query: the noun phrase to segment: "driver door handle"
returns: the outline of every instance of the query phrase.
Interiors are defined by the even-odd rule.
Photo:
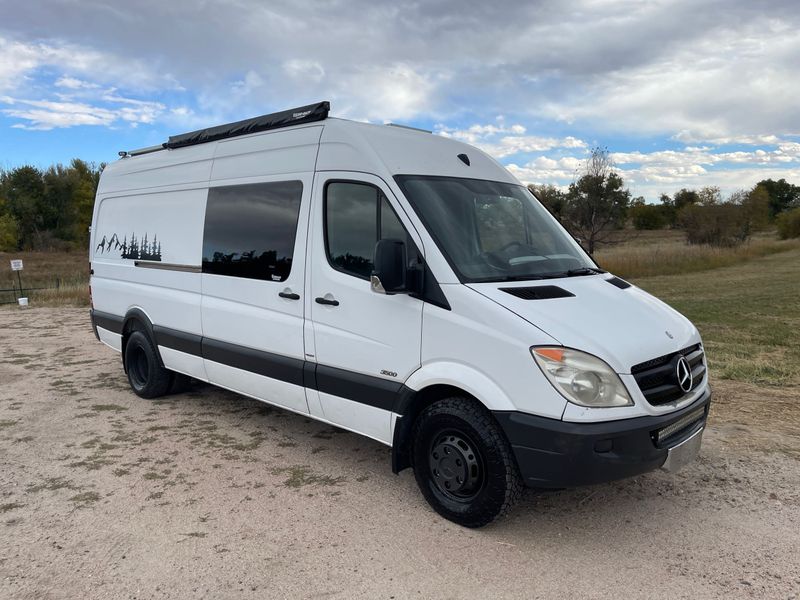
[[[322,305],[339,306],[339,301],[334,299],[330,299],[323,297],[317,297],[316,299],[315,297],[315,302]]]
[[[289,291],[282,291],[284,292],[279,292],[279,297],[292,300],[298,300],[300,299],[300,295],[296,293]]]

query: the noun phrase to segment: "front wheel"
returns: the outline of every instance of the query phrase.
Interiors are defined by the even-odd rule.
[[[425,409],[417,419],[413,439],[414,472],[417,482],[428,503],[443,517],[467,527],[480,527],[507,513],[522,494],[523,484],[508,442],[489,412],[474,400],[466,398],[450,398],[435,403]]]

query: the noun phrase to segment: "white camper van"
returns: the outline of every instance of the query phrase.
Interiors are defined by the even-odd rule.
[[[422,131],[329,118],[328,102],[172,137],[161,146],[121,154],[102,174],[94,210],[90,255],[93,327],[99,340],[119,352],[133,392],[147,399],[169,393],[177,378],[192,377],[366,436],[392,447],[392,470],[412,468],[424,497],[442,516],[469,527],[482,526],[508,510],[524,487],[557,488],[602,482],[684,464],[697,454],[710,400],[704,350],[697,329],[675,310],[640,289],[600,269],[529,191],[496,161],[474,147]]]

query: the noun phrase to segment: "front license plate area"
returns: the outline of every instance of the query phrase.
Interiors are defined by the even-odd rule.
[[[693,435],[679,444],[669,449],[667,457],[661,468],[673,472],[678,470],[695,460],[700,450],[702,439],[703,427]]]

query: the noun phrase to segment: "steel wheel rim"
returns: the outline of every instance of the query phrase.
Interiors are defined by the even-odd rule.
[[[429,449],[428,456],[430,478],[435,488],[446,497],[459,502],[467,502],[475,498],[482,489],[485,479],[485,472],[480,454],[477,450],[475,444],[462,432],[454,430],[447,430],[436,434],[432,439]]]

